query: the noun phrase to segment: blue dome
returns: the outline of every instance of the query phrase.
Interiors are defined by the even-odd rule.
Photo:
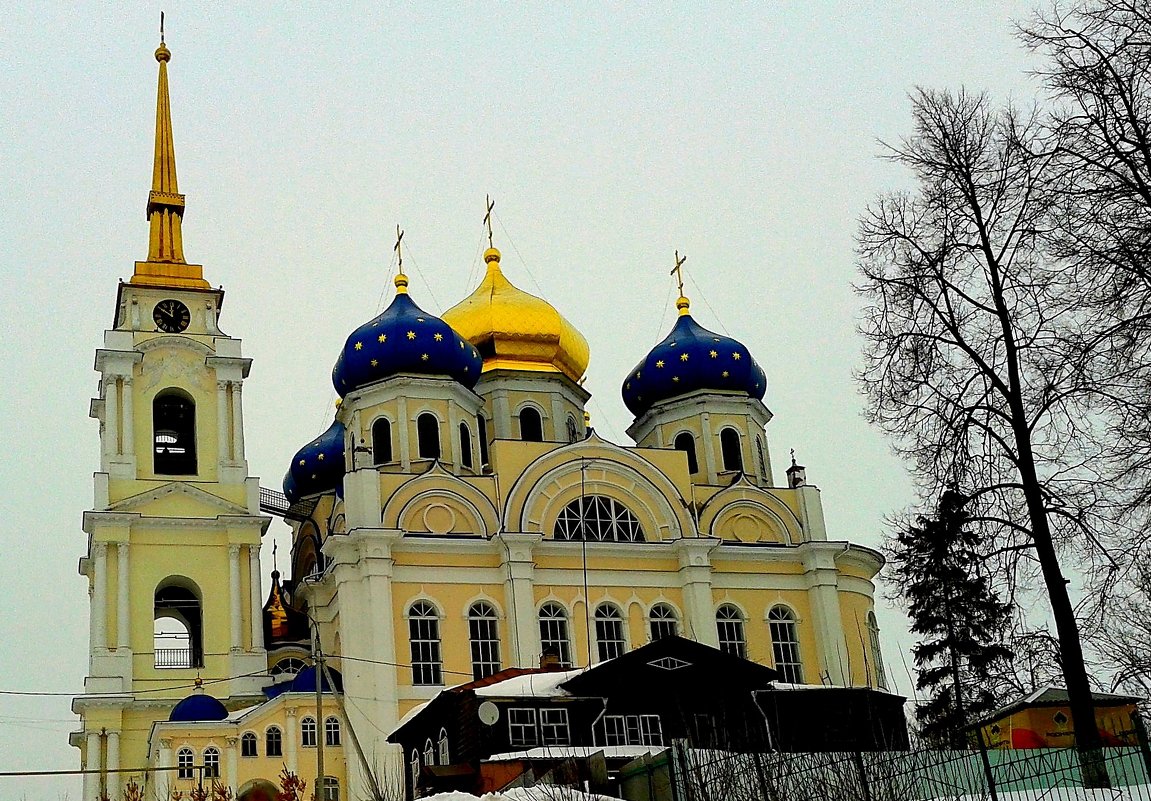
[[[345,425],[336,419],[323,434],[299,450],[295,455],[283,482],[284,495],[292,504],[301,497],[334,490],[342,494],[342,482],[345,471]]]
[[[228,717],[228,711],[218,699],[203,693],[196,693],[185,698],[176,704],[172,710],[168,720],[175,722],[219,721]]]
[[[289,691],[314,693],[316,689],[316,670],[315,666],[309,666],[298,673],[290,683]],[[342,677],[337,670],[328,667],[328,672],[336,686],[336,691],[343,692]],[[322,692],[332,692],[332,687],[325,676],[322,681]]]
[[[482,358],[474,346],[459,335],[444,321],[421,310],[407,294],[407,278],[401,273],[396,279],[397,294],[390,305],[383,313],[355,330],[347,339],[332,373],[334,387],[341,397],[359,388],[400,373],[448,376],[471,389],[479,379],[483,364]]]
[[[668,336],[651,350],[645,358],[631,371],[622,388],[623,401],[637,418],[662,401],[699,390],[733,391],[761,401],[766,391],[766,375],[743,344],[729,337],[719,335],[700,326],[689,314],[686,299],[680,298],[680,315]]]

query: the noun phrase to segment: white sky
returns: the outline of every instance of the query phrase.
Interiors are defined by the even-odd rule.
[[[743,4],[297,4],[274,7],[167,3],[170,75],[180,188],[187,196],[185,254],[228,292],[222,323],[255,362],[244,392],[249,463],[266,486],[277,487],[294,449],[326,428],[334,398],[328,373],[347,333],[373,315],[387,296],[393,229],[402,224],[413,297],[427,310],[440,313],[471,291],[480,273],[484,194],[496,198],[496,240],[509,278],[554,303],[590,340],[593,426],[620,443],[630,419],[619,397],[620,380],[672,324],[672,250],[685,252],[695,319],[745,342],[768,374],[769,440],[778,482],[792,447],[823,494],[830,535],[877,547],[886,515],[913,502],[909,480],[881,435],[866,425],[851,374],[859,359],[853,256],[855,221],[876,192],[908,185],[909,177],[879,158],[879,140],[893,141],[911,129],[907,93],[915,86],[987,89],[997,98],[1030,103],[1027,57],[1011,38],[1010,19],[1028,13],[1028,2],[825,2]],[[88,617],[85,583],[75,570],[86,545],[80,515],[91,503],[91,472],[97,468],[97,424],[86,416],[96,383],[91,360],[113,313],[116,285],[146,253],[145,202],[152,171],[158,4],[69,3],[47,8],[0,0],[0,322],[3,327],[0,484],[5,512],[0,528],[0,691],[80,691],[86,663]],[[76,768],[68,698],[0,695],[0,770]],[[910,642],[900,613],[887,608],[880,615],[889,670],[904,693],[911,687],[900,655]],[[79,796],[79,781],[0,779],[0,798]]]

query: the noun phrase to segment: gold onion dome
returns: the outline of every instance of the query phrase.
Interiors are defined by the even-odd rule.
[[[590,351],[586,338],[549,303],[516,287],[507,280],[500,268],[500,251],[492,247],[485,252],[486,275],[472,294],[443,314],[442,319],[478,349],[483,358],[483,372],[500,368],[544,372],[560,372],[576,382],[585,374],[590,359]]]

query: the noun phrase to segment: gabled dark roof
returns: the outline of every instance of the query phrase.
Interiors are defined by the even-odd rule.
[[[1065,688],[1048,685],[1033,692],[1029,695],[1008,704],[984,716],[976,725],[999,719],[1022,709],[1037,707],[1056,707],[1069,705],[1069,696]],[[1108,707],[1123,706],[1142,703],[1144,699],[1133,696],[1092,691],[1091,697],[1095,707]]]

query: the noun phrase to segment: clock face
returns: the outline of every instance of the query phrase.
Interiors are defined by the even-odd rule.
[[[190,313],[188,307],[180,301],[173,299],[167,299],[159,302],[154,308],[153,317],[155,323],[160,330],[169,333],[176,333],[184,331],[190,323]]]

